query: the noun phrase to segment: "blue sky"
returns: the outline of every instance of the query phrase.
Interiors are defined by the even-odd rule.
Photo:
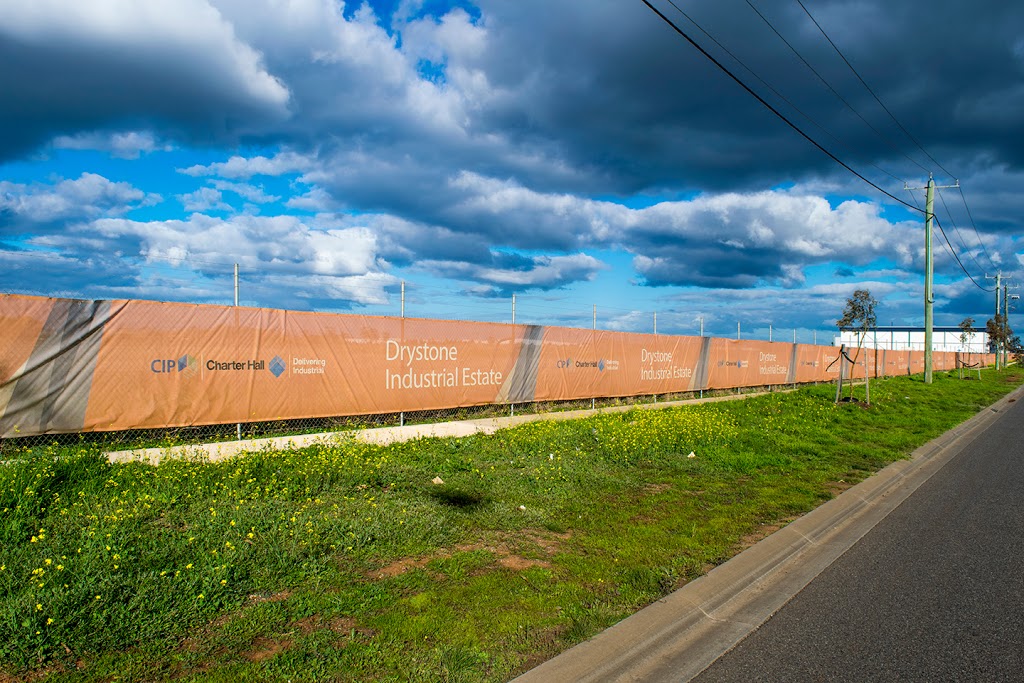
[[[92,0],[0,1],[0,291],[58,296],[231,303],[233,264],[239,263],[243,305],[397,316],[404,281],[407,316],[509,321],[514,293],[518,322],[590,327],[595,304],[600,328],[649,332],[672,333],[734,335],[739,321],[745,337],[826,339],[853,289],[868,287],[880,302],[879,323],[909,325],[923,322],[923,221],[920,213],[894,201],[846,171],[775,117],[677,35],[639,0],[396,1],[361,4],[324,0]],[[655,5],[815,140],[875,184],[909,204],[919,205],[929,172],[939,185],[962,184],[936,198],[936,212],[962,268],[936,232],[936,324],[954,325],[968,315],[983,325],[995,306],[986,276],[1001,270],[1019,284],[1024,247],[1020,239],[1024,153],[1024,7],[1014,2],[975,2],[966,21],[962,4],[941,0],[925,15],[909,0],[809,0],[803,4],[843,54],[838,54],[798,2],[686,2],[687,17],[661,0]]]

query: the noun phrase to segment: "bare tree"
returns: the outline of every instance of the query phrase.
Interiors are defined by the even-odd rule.
[[[959,338],[962,346],[966,351],[967,355],[967,363],[961,361],[959,373],[961,380],[963,377],[963,367],[971,367],[971,341],[976,334],[976,332],[973,326],[975,319],[968,317],[958,324],[961,331]]]
[[[858,361],[863,348],[863,343],[868,332],[876,326],[876,316],[875,312],[878,302],[867,289],[857,289],[847,301],[842,316],[837,322],[838,329],[854,330],[857,334],[857,355],[852,361],[855,366]],[[866,403],[870,404],[870,390],[867,363],[865,359],[865,377]],[[851,381],[851,398],[853,390]]]

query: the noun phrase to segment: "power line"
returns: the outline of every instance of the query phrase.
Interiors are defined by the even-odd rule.
[[[936,215],[932,213],[932,217],[935,221],[947,245],[948,249],[963,271],[972,282],[983,291],[990,292],[995,290],[990,290],[983,287],[975,280],[966,269],[953,249],[951,244],[942,227]],[[906,189],[911,196],[913,201],[917,204],[917,199],[913,192],[912,188],[907,187]]]
[[[981,238],[967,202],[961,187],[960,190],[961,197],[970,220],[983,251],[990,264],[992,265],[994,269],[998,270],[998,268],[989,254],[983,240]]]
[[[906,154],[901,152],[896,144],[878,130],[837,91],[802,55],[776,28],[768,18],[764,16],[750,0],[746,0],[747,4],[800,60],[835,96],[841,102],[851,111],[873,132],[882,140],[888,144],[892,149],[925,172],[930,170]]]
[[[941,190],[938,190],[938,194],[941,202],[948,216],[954,230],[964,250],[971,258],[980,271],[985,272],[985,269],[978,262],[973,253],[968,247],[961,234],[945,201]]]
[[[946,169],[930,154],[923,147],[899,121],[857,71],[805,6],[801,0],[796,1],[840,57],[867,90],[901,130],[915,145],[926,156],[939,168],[945,172],[951,179],[955,176]]]
[[[898,203],[902,205],[920,212],[921,210],[880,187],[844,162],[811,137],[757,93],[701,46],[688,34],[647,0],[640,0],[653,12],[710,61],[765,107],[801,136],[838,164],[871,187]],[[670,0],[670,4],[678,10],[679,8]]]
[[[865,88],[899,128],[914,144],[924,155],[951,178],[956,177],[931,155],[920,143],[902,124],[869,85],[843,53],[820,24],[810,12],[801,0],[796,0],[797,3],[828,42]],[[958,183],[957,187],[976,235],[986,257],[993,268],[997,268],[986,248],[975,223],[962,188]],[[975,258],[975,262],[981,270],[985,270],[980,265]],[[947,212],[952,216],[947,207]]]
[[[849,147],[842,142],[837,136],[832,133],[780,92],[752,69],[748,65],[705,29],[695,20],[677,5],[670,0],[673,7],[711,41],[728,55],[751,75],[799,114],[833,140],[838,145],[849,151]],[[873,168],[895,180],[906,183],[905,179],[899,177],[873,163],[869,163]]]
[[[932,216],[941,233],[942,234],[951,254],[959,265],[961,269],[974,284],[977,287],[983,291],[988,292],[992,292],[996,290],[992,289],[988,289],[979,284],[970,274],[963,265],[952,246],[937,217],[933,213]]]

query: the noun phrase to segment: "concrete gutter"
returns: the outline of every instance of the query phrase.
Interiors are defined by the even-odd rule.
[[[746,399],[762,395],[766,392],[750,393],[637,405],[604,407],[592,410],[581,410],[522,415],[437,423],[420,424],[258,439],[105,452],[110,462],[143,462],[155,465],[166,459],[180,458],[214,462],[258,451],[296,449],[317,445],[329,445],[354,440],[381,445],[424,438],[458,438],[480,433],[491,434],[501,429],[537,421],[556,421],[578,419],[597,414],[624,412],[635,408],[646,409],[659,409],[692,404]]]
[[[908,460],[898,461],[759,542],[714,570],[603,632],[515,679],[516,683],[644,681],[650,683],[690,681],[756,629],[968,445],[999,416],[1007,404],[1024,395],[1023,386],[959,426],[917,449]]]

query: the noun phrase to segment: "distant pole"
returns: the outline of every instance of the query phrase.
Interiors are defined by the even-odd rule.
[[[401,284],[400,311],[401,317],[404,321],[405,315],[405,281],[402,279]],[[399,426],[404,426],[404,411],[400,411],[399,420]],[[404,324],[402,325],[403,335],[403,343],[404,341]]]
[[[653,314],[653,332],[656,336],[657,334],[657,313],[656,310]]]
[[[817,345],[816,334],[816,330],[814,330],[813,333],[813,344],[816,345]]]
[[[797,330],[798,329],[794,328],[793,335],[793,343],[796,344],[797,342]]]
[[[1008,286],[1004,281],[1003,288],[1003,318],[1004,318],[1001,329],[1001,333],[1003,337],[1007,336],[1009,310],[1008,305]],[[1008,365],[1008,344],[1004,343],[1002,345],[1002,367],[1005,369]]]
[[[596,330],[596,304],[594,304],[593,307],[593,329]]]
[[[703,337],[704,335],[704,319],[702,316],[700,319],[700,336]]]
[[[516,319],[516,295],[514,292],[512,295],[512,314],[511,321],[514,326]]]
[[[772,324],[769,324],[769,342],[773,342],[773,331]]]
[[[234,302],[234,306],[238,308],[239,302],[239,267],[237,263],[235,263],[233,269]],[[241,423],[236,423],[236,436],[237,440],[241,440]]]
[[[737,321],[737,340],[741,340],[741,332],[740,321]]]
[[[996,281],[995,294],[996,311],[995,320],[997,329],[1000,329],[1000,296],[999,292],[1001,285],[1001,271],[999,271],[996,276],[984,276],[988,279],[995,279]],[[1000,367],[1000,345],[998,339],[995,342],[995,368],[997,371]],[[989,339],[990,343],[994,340]]]

